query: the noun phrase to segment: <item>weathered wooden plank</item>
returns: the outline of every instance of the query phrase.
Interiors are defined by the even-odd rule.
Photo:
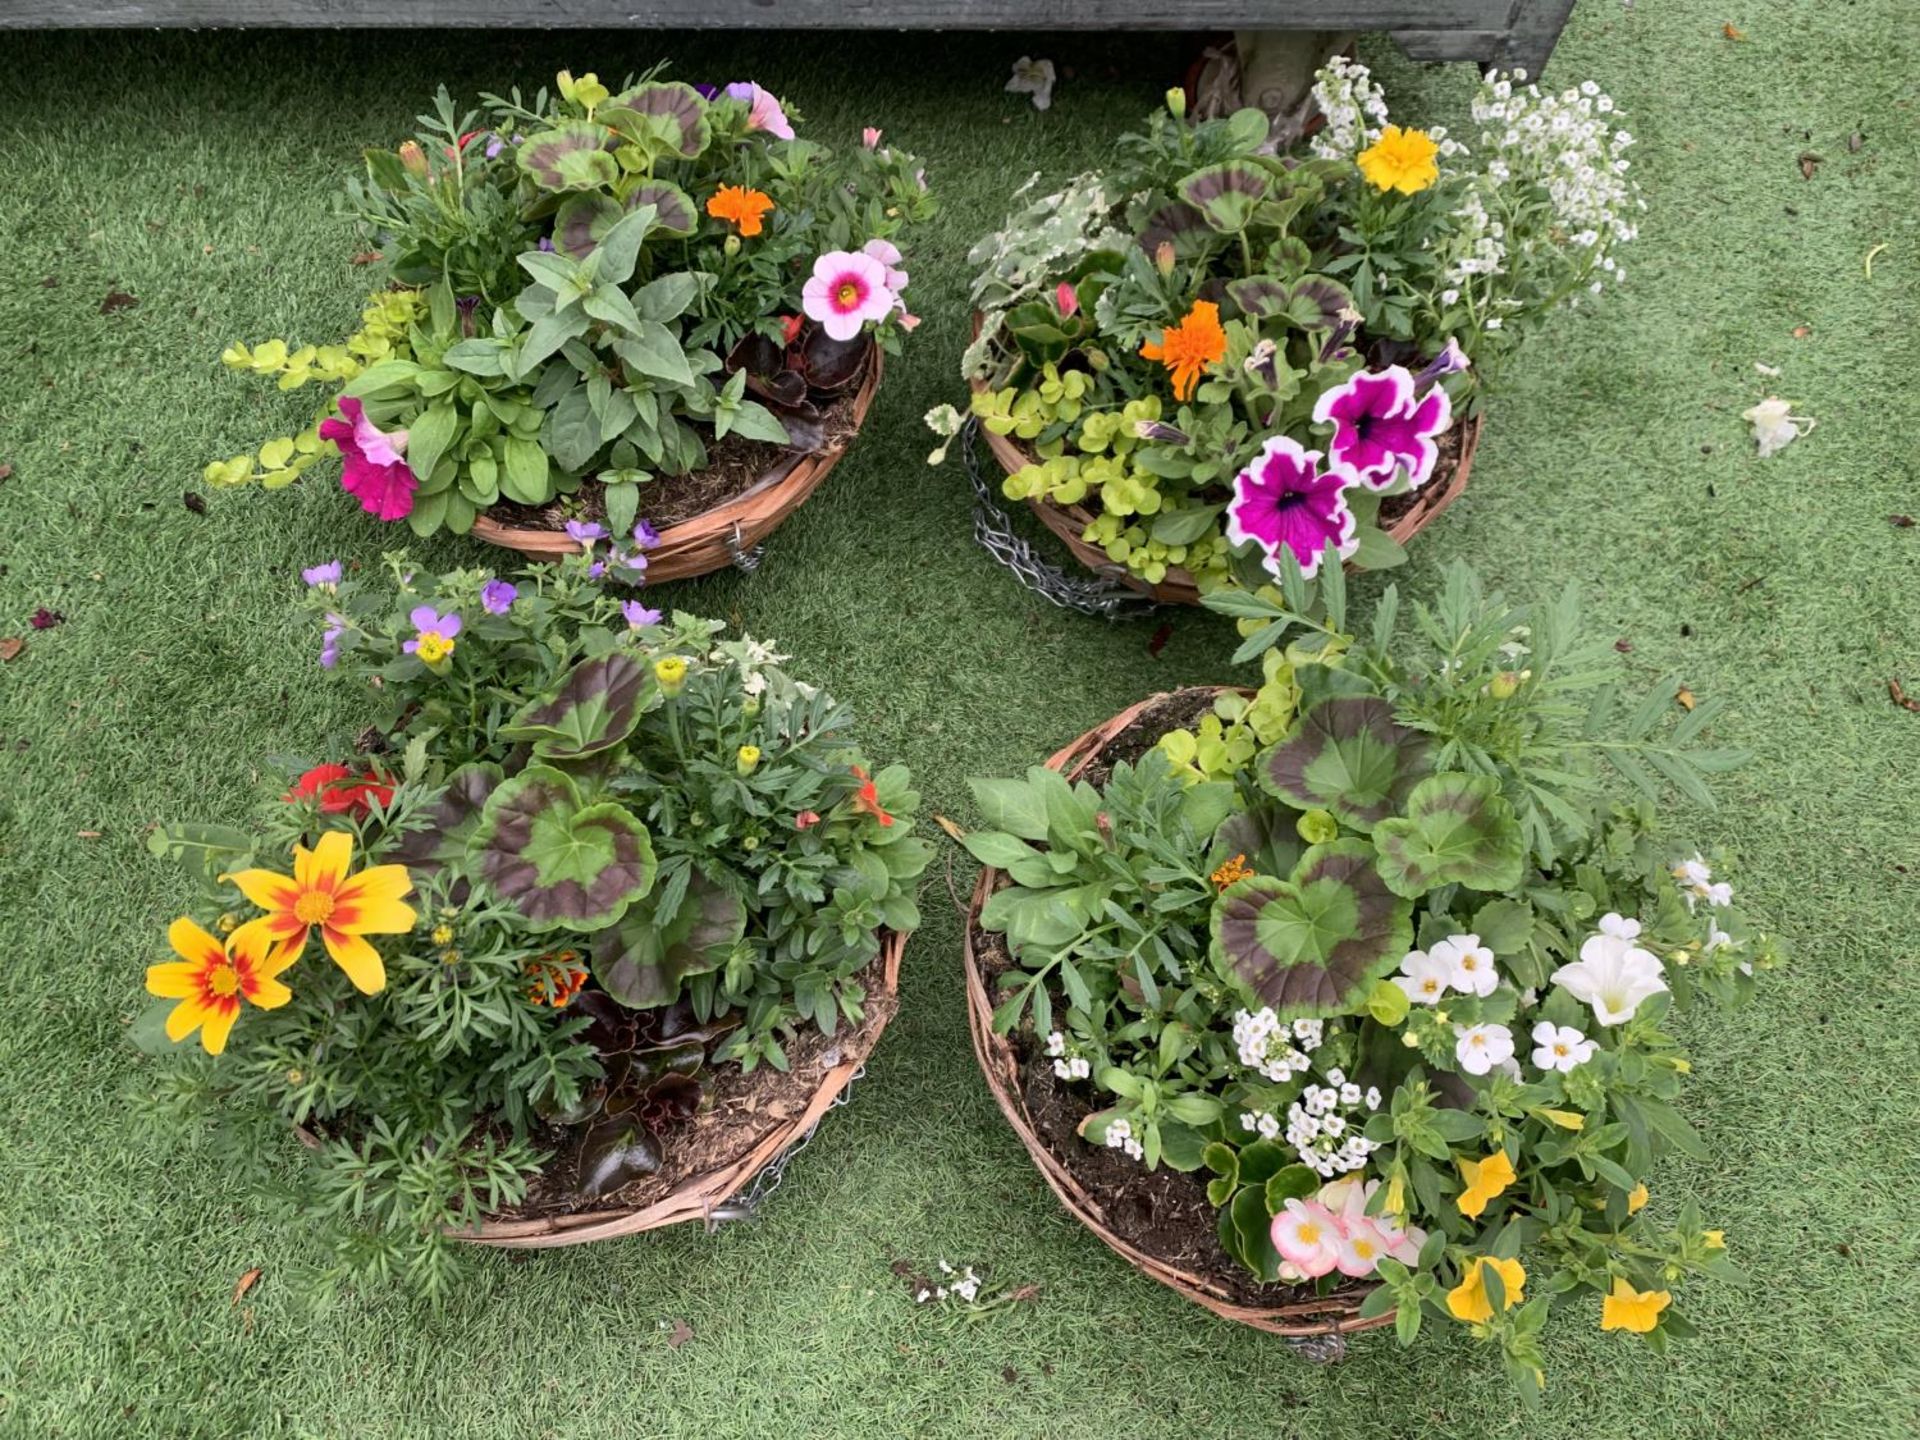
[[[1525,70],[1529,78],[1537,79],[1541,76],[1574,4],[1574,0],[1517,0],[1502,61],[1502,68]]]
[[[1406,56],[1417,61],[1453,61],[1470,60],[1486,65],[1504,63],[1509,33],[1503,30],[1461,29],[1457,30],[1418,29],[1393,31],[1390,36]]]
[[[230,28],[441,27],[729,29],[733,28],[1011,30],[1261,30],[1316,29],[1506,31],[1517,9],[1544,12],[1528,33],[1530,43],[1544,33],[1549,47],[1558,25],[1545,29],[1545,13],[1557,9],[1561,21],[1573,0],[1187,0],[100,0],[0,0],[0,29],[57,28]]]

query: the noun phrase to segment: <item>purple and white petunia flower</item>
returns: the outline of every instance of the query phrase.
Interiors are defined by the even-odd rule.
[[[1307,450],[1288,436],[1270,436],[1255,461],[1236,476],[1226,512],[1226,534],[1231,544],[1253,543],[1263,552],[1265,567],[1278,578],[1282,576],[1281,551],[1289,552],[1306,577],[1313,578],[1329,549],[1341,560],[1357,550],[1356,521],[1343,496],[1351,478],[1339,471],[1320,469],[1321,452]]]
[[[636,629],[660,624],[663,617],[661,609],[651,609],[638,600],[623,602],[621,607],[622,613],[630,627]]]
[[[638,549],[630,552],[616,554],[615,559],[620,566],[636,575],[644,575],[649,565],[648,557]]]
[[[794,140],[795,133],[778,98],[753,82],[735,82],[726,87],[727,97],[748,103],[749,108],[748,129],[765,131],[782,140]]]
[[[866,320],[883,321],[896,305],[896,296],[888,284],[888,266],[866,252],[833,251],[819,256],[803,289],[803,312],[821,325],[830,338],[846,342],[859,334]]]
[[[482,607],[489,614],[506,615],[518,597],[517,587],[506,581],[495,579],[487,582],[482,588],[480,595]]]
[[[1436,386],[1417,397],[1414,379],[1404,366],[1394,365],[1381,372],[1357,372],[1346,383],[1321,394],[1312,413],[1315,423],[1333,422],[1334,430],[1327,449],[1329,467],[1374,490],[1386,490],[1404,466],[1411,487],[1417,489],[1431,477],[1439,452],[1435,438],[1451,424],[1451,402],[1444,388]]]
[[[607,537],[608,533],[604,527],[595,522],[575,520],[567,520],[564,527],[566,534],[577,544],[590,551],[596,542]]]
[[[342,563],[338,559],[303,569],[302,574],[303,581],[311,588],[331,588],[338,585],[342,579],[343,569]]]
[[[1414,375],[1414,391],[1416,395],[1424,394],[1427,388],[1446,375],[1463,372],[1472,366],[1470,359],[1458,344],[1457,339],[1450,337],[1441,353]]]

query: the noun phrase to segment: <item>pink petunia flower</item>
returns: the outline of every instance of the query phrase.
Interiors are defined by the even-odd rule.
[[[1333,422],[1335,428],[1327,449],[1329,467],[1376,491],[1391,486],[1399,469],[1405,467],[1411,487],[1417,489],[1430,478],[1438,458],[1436,438],[1451,424],[1451,401],[1446,391],[1436,384],[1417,399],[1415,379],[1404,366],[1394,365],[1381,372],[1357,372],[1344,384],[1321,394],[1312,413],[1315,423]]]
[[[746,102],[749,107],[748,130],[763,130],[782,140],[794,140],[795,132],[788,120],[779,99],[753,82],[735,82],[726,87],[727,97]]]
[[[360,399],[344,395],[337,401],[341,419],[329,418],[319,425],[319,436],[336,444],[343,458],[342,487],[359,498],[366,512],[386,522],[398,521],[410,514],[418,482],[404,458],[407,431],[381,432],[366,418]]]
[[[877,149],[883,133],[881,129],[874,127],[865,127],[862,132],[862,141],[864,148],[870,151]]]
[[[1231,544],[1255,543],[1265,555],[1265,567],[1277,577],[1283,575],[1280,553],[1287,550],[1308,578],[1315,576],[1325,554],[1331,550],[1341,560],[1358,549],[1355,519],[1343,496],[1352,479],[1344,473],[1320,470],[1321,452],[1309,451],[1290,438],[1276,435],[1266,440],[1261,453],[1233,482],[1234,498],[1228,503],[1226,533]]]
[[[1296,1199],[1287,1200],[1282,1211],[1273,1217],[1270,1234],[1273,1245],[1283,1258],[1309,1279],[1326,1275],[1337,1266],[1343,1237],[1340,1222],[1330,1211],[1316,1202]]]
[[[872,255],[862,252],[834,251],[820,256],[803,288],[803,309],[806,315],[820,324],[831,339],[842,341],[853,339],[867,320],[883,321],[898,301],[887,283],[888,267]]]
[[[879,261],[886,270],[886,285],[897,296],[909,284],[907,272],[899,268],[903,254],[890,242],[880,237],[867,241],[860,252]]]

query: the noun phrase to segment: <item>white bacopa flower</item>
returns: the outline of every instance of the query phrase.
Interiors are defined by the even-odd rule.
[[[1742,413],[1741,418],[1749,423],[1758,448],[1758,458],[1768,458],[1814,428],[1815,422],[1811,417],[1791,415],[1792,403],[1771,395]]]
[[[1449,965],[1449,984],[1459,992],[1483,997],[1492,993],[1500,983],[1493,952],[1482,944],[1477,934],[1456,934],[1434,946],[1431,955],[1431,959],[1440,960]]]
[[[1012,76],[1004,88],[1008,93],[1028,93],[1036,110],[1045,111],[1049,109],[1056,78],[1055,66],[1049,58],[1036,60],[1023,55],[1012,67]]]
[[[1465,1073],[1476,1076],[1484,1075],[1512,1060],[1514,1053],[1513,1037],[1508,1027],[1498,1024],[1482,1024],[1456,1028],[1456,1060]]]
[[[1063,1056],[1066,1052],[1066,1039],[1062,1032],[1054,1031],[1046,1039],[1046,1054],[1053,1057]]]
[[[1405,956],[1393,981],[1414,1004],[1435,1005],[1446,995],[1454,968],[1449,959],[1415,949]]]
[[[1633,944],[1633,938],[1607,926],[1610,921],[1633,925],[1612,914],[1601,921],[1601,932],[1586,939],[1578,961],[1555,970],[1550,978],[1591,1009],[1601,1026],[1621,1024],[1631,1019],[1643,1001],[1668,989],[1664,979],[1664,966],[1654,954]]]
[[[1578,1029],[1543,1021],[1535,1025],[1532,1034],[1535,1047],[1531,1058],[1535,1066],[1544,1071],[1567,1073],[1591,1058],[1597,1048],[1597,1042],[1590,1040]]]

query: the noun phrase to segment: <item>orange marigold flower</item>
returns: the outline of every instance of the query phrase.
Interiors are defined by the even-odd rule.
[[[525,971],[535,982],[526,993],[534,1004],[545,1004],[557,1009],[567,1007],[583,987],[588,977],[588,971],[578,965],[580,957],[576,950],[567,949],[545,954],[525,963]]]
[[[1242,853],[1235,855],[1212,872],[1211,881],[1219,890],[1224,890],[1239,881],[1250,877],[1255,873],[1246,863],[1246,856]]]
[[[885,811],[878,800],[877,785],[861,766],[851,766],[852,773],[862,783],[852,798],[856,808],[871,816],[883,827],[891,827],[895,822],[894,817]]]
[[[706,210],[711,217],[734,224],[743,237],[754,237],[762,232],[762,216],[775,207],[773,200],[763,192],[738,186],[722,185],[707,202]]]
[[[1160,341],[1145,343],[1139,352],[1143,358],[1162,362],[1172,374],[1175,398],[1183,402],[1191,398],[1204,370],[1224,358],[1227,346],[1226,336],[1218,318],[1218,306],[1214,302],[1196,301],[1178,326],[1163,329]]]

